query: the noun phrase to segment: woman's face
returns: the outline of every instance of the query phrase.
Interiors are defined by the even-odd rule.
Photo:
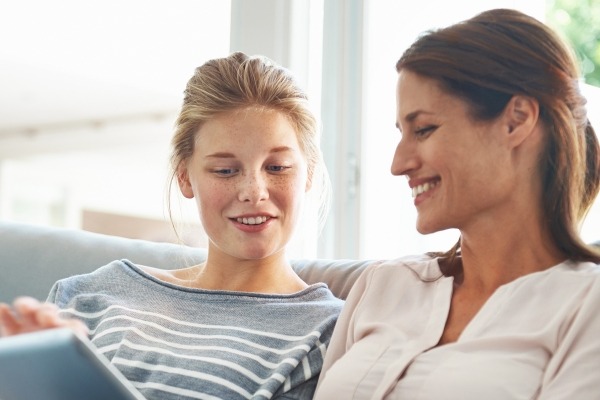
[[[196,199],[201,221],[209,239],[209,248],[213,255],[217,253],[241,259],[260,259],[282,253],[291,236],[301,211],[304,195],[308,189],[307,166],[304,156],[299,146],[295,129],[282,112],[261,108],[250,107],[218,115],[207,122],[198,130],[194,153],[188,163],[179,170],[181,192],[187,197]]]
[[[396,149],[391,169],[393,175],[405,175],[413,192],[414,204],[418,210],[417,230],[424,234],[451,228],[464,229],[493,217],[495,211],[506,206],[513,184],[510,171],[509,153],[500,140],[501,124],[499,120],[488,122],[475,122],[469,116],[467,104],[462,100],[443,91],[437,81],[408,71],[400,71],[397,88],[397,125],[402,135]]]

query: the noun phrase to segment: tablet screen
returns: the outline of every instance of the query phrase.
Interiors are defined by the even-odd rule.
[[[69,329],[61,328],[0,338],[0,400],[30,400],[34,399],[47,400],[140,400],[144,398],[102,354],[98,353],[88,339],[79,336]]]

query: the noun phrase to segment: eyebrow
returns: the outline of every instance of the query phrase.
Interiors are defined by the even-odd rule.
[[[412,123],[420,114],[434,115],[432,114],[434,113],[426,111],[422,110],[417,110],[408,114],[404,117],[404,121],[408,123]],[[401,130],[400,126],[398,122],[396,122],[396,128],[397,128]]]
[[[232,153],[224,152],[218,152],[210,154],[209,154],[204,157],[211,158],[233,158],[237,157]],[[271,153],[278,153],[288,151],[294,151],[294,149],[290,147],[286,146],[279,146],[273,148],[268,152]]]

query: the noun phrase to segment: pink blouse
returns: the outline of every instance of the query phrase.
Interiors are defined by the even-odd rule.
[[[472,399],[501,400],[510,399],[600,399],[600,265],[566,261],[547,270],[526,275],[497,289],[467,326],[456,342],[436,347],[442,334],[449,311],[454,278],[442,277],[437,260],[424,256],[416,256],[375,264],[367,269],[353,287],[336,327],[326,357],[315,400],[342,399]]]

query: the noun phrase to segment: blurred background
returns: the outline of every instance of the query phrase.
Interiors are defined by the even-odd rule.
[[[95,2],[83,0],[0,0],[0,219],[70,228],[157,241],[179,241],[195,246],[207,245],[193,202],[183,199],[176,187],[168,197],[168,167],[169,141],[184,87],[195,67],[211,58],[224,56],[238,50],[251,54],[264,54],[292,70],[307,89],[323,123],[322,145],[334,188],[332,207],[324,230],[318,235],[315,212],[309,205],[291,246],[291,257],[384,258],[449,248],[458,238],[452,230],[424,236],[414,230],[416,215],[405,179],[391,176],[389,169],[398,136],[395,127],[395,62],[405,48],[424,30],[454,23],[489,8],[516,8],[550,24],[575,48],[584,76],[582,87],[588,97],[590,118],[600,132],[600,0],[488,0],[470,1],[422,0],[417,2],[402,0],[110,0]],[[587,241],[600,240],[600,204],[595,205],[581,231]],[[169,214],[178,228],[179,240],[174,233]]]

